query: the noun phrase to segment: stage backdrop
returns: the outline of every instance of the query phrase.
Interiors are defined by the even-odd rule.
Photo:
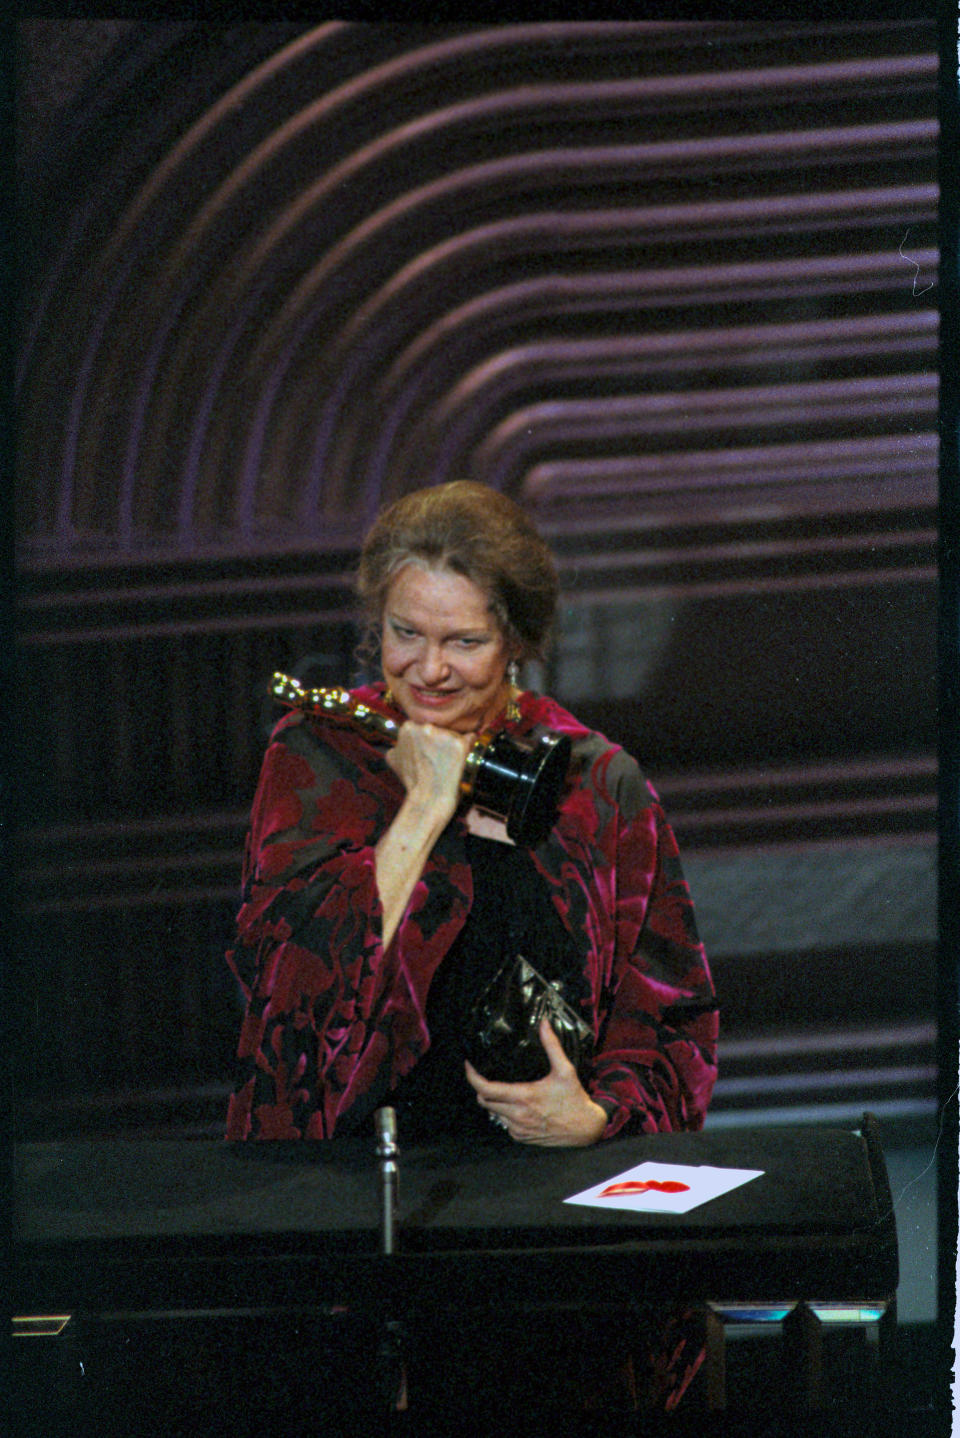
[[[18,640],[15,1098],[19,1132],[220,1131],[239,1011],[222,958],[235,908],[244,821],[271,715],[263,687],[275,667],[333,684],[355,678],[358,629],[349,578],[363,530],[382,503],[412,487],[469,475],[506,490],[530,512],[558,552],[565,594],[555,652],[545,671],[527,675],[636,753],[674,818],[723,1002],[723,1072],[713,1118],[931,1114],[934,1108],[936,475],[937,469],[937,34],[923,23],[549,23],[435,28],[377,25],[32,20],[19,27]]]

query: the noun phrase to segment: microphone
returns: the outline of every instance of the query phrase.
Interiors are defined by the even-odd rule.
[[[381,1247],[383,1254],[394,1254],[396,1245],[396,1221],[395,1217],[398,1183],[398,1154],[396,1118],[395,1110],[391,1107],[380,1107],[374,1114],[377,1138],[377,1153],[380,1159],[381,1175]]]
[[[376,1110],[374,1115],[377,1140],[377,1152],[380,1159],[382,1194],[381,1224],[382,1252],[391,1256],[395,1251],[395,1215],[398,1181],[398,1153],[396,1115],[392,1107],[386,1106]],[[397,1412],[406,1410],[408,1406],[407,1378],[403,1353],[405,1340],[402,1323],[395,1319],[387,1319],[383,1324],[377,1354],[378,1385],[390,1411]]]

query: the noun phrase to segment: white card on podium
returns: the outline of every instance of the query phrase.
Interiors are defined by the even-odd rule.
[[[564,1200],[568,1203],[601,1208],[619,1208],[642,1212],[683,1214],[761,1175],[763,1171],[705,1166],[678,1165],[647,1161]]]

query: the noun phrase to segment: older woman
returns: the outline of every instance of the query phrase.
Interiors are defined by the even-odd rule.
[[[357,729],[297,711],[280,720],[265,757],[248,838],[238,937],[229,959],[247,1001],[239,1046],[240,1076],[227,1116],[230,1139],[323,1139],[359,1126],[385,1101],[398,1107],[402,1137],[423,1138],[498,1124],[515,1143],[584,1146],[621,1133],[700,1128],[715,1079],[716,1016],[710,977],[671,828],[633,759],[546,697],[517,688],[519,665],[543,653],[557,601],[557,576],[549,551],[522,511],[506,497],[481,485],[459,482],[408,494],[382,513],[363,546],[358,589],[379,632],[383,682],[356,691],[356,697],[401,721],[396,744],[386,751]],[[546,1020],[540,1025],[544,1076],[519,1084],[482,1073],[464,1058],[464,1024],[504,954],[526,954],[587,1020],[595,1040],[589,1071],[578,1073]],[[550,833],[532,849],[511,843],[502,820],[460,799],[463,769],[478,733],[503,729],[521,735],[541,724],[572,739],[571,767]]]

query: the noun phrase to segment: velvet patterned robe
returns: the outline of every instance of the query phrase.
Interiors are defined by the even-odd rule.
[[[228,1111],[228,1139],[323,1139],[363,1124],[431,1044],[425,1014],[430,982],[469,915],[473,894],[463,813],[455,814],[431,854],[391,944],[383,949],[373,847],[400,807],[403,789],[376,743],[343,723],[293,712],[279,721],[265,755],[247,838],[237,939],[227,957],[247,1003],[238,1046],[239,1078]],[[557,912],[583,958],[587,1015],[597,1046],[587,1091],[609,1114],[604,1139],[621,1132],[656,1132],[701,1128],[716,1074],[717,1021],[712,984],[675,842],[656,795],[626,752],[584,726],[548,697],[523,694],[517,732],[541,723],[571,736],[574,758],[555,824],[547,840],[531,852]],[[355,697],[382,707],[382,686],[355,690]]]

